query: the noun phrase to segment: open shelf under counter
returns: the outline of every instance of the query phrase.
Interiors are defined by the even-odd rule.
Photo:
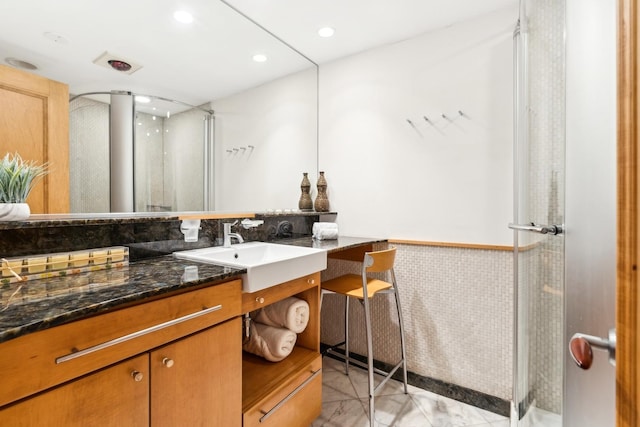
[[[243,352],[242,374],[243,418],[245,427],[254,425],[269,426],[279,426],[285,421],[290,425],[309,425],[319,414],[321,410],[322,371],[322,358],[319,352],[296,346],[290,355],[279,362],[270,362],[257,356]]]

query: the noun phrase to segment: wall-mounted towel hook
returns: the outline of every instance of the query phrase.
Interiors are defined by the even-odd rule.
[[[240,150],[244,151],[242,152],[246,151],[247,147],[240,147]]]
[[[233,148],[233,152],[236,153],[240,150],[237,148]]]
[[[450,119],[448,116],[447,117],[445,113],[442,113],[442,117],[447,120],[451,120]]]
[[[420,137],[421,138],[423,138],[423,136],[419,129],[413,122],[413,121],[407,118],[406,120],[407,122],[414,130]]]
[[[225,151],[228,153],[232,153],[232,150],[228,149]]]
[[[462,110],[458,110],[458,113],[459,115],[464,117],[465,115]]]
[[[253,145],[248,145],[248,148],[252,150],[255,148]]]
[[[426,116],[423,116],[424,120],[429,123],[432,124],[431,120]]]

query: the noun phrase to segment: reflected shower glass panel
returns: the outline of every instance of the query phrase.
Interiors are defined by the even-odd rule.
[[[70,169],[70,213],[94,213],[110,211],[110,174],[109,151],[110,126],[109,119],[109,94],[87,97],[83,96],[73,99],[69,106],[69,137]]]
[[[205,145],[207,136],[205,130],[206,120],[209,114],[202,110],[194,108],[176,110],[176,105],[168,101],[151,97],[148,103],[142,103],[136,96],[135,111],[135,153],[134,157],[135,205],[136,211],[199,211],[204,210]]]
[[[208,106],[194,107],[174,101],[148,96],[135,96],[126,92],[82,94],[70,101],[70,196],[72,213],[92,213],[111,212],[114,200],[133,189],[133,212],[171,211],[200,211],[214,208],[206,204],[205,191],[213,188],[213,182],[205,182],[205,178],[211,181],[213,162],[208,160],[208,153],[213,153],[213,115]],[[126,123],[125,139],[133,140],[133,153],[128,147],[117,154],[112,153],[113,144],[122,144],[110,133],[114,122],[121,119],[120,123]],[[134,177],[122,181],[122,187],[112,181],[112,160],[115,166],[131,162]],[[111,95],[134,97],[133,109],[111,111]],[[128,124],[130,117],[134,118],[132,125]]]

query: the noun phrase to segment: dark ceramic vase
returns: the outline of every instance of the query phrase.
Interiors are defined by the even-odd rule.
[[[299,209],[305,211],[309,211],[313,209],[313,205],[312,200],[310,194],[310,189],[311,185],[308,177],[308,173],[303,173],[303,178],[300,187],[302,192],[299,201],[298,205]]]
[[[318,193],[315,202],[314,207],[316,212],[327,212],[330,210],[329,205],[329,201],[327,195],[327,182],[324,176],[324,172],[321,171],[317,183],[317,187]]]

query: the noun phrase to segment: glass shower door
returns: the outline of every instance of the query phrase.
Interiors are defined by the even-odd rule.
[[[565,7],[564,1],[550,0],[521,0],[520,20],[514,36],[515,85],[514,208],[514,279],[514,390],[512,414],[512,426],[561,426],[563,378],[564,286],[564,237],[562,233],[564,218],[565,170],[565,51],[564,47]]]

